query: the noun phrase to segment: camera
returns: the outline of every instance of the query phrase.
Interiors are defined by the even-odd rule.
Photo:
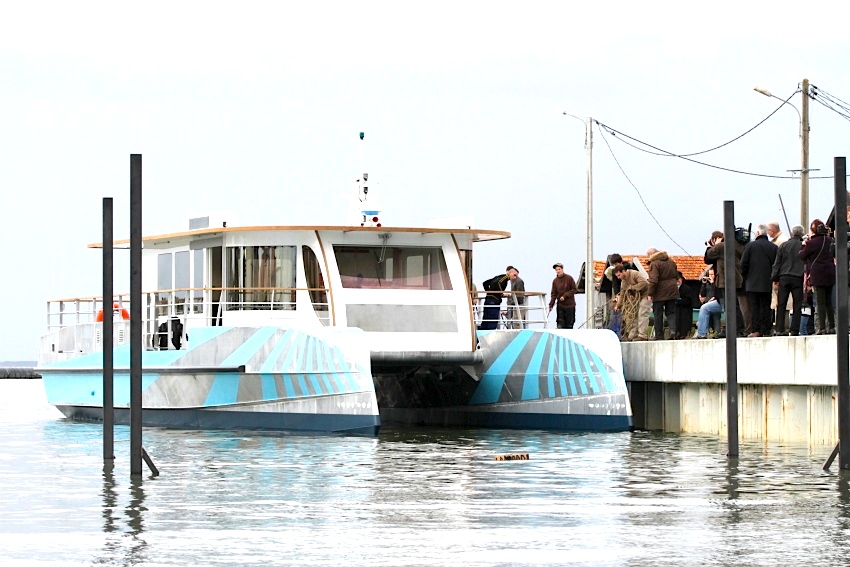
[[[818,224],[816,230],[816,234],[819,235],[825,235],[829,232],[828,231],[827,227],[823,224]]]

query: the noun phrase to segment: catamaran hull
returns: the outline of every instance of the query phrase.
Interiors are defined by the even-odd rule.
[[[435,357],[425,356],[417,363],[416,356],[410,355],[395,363],[385,360],[372,367],[382,422],[412,425],[465,426],[576,431],[627,431],[632,429],[633,423],[628,393],[622,369],[622,358],[618,338],[610,331],[520,330],[479,332],[480,355],[471,359],[469,364],[431,362]]]
[[[183,409],[144,409],[142,413],[143,425],[147,427],[161,427],[187,429],[258,430],[283,431],[314,433],[338,433],[358,435],[376,435],[381,424],[379,415],[359,415],[311,412],[307,413],[270,411],[266,408],[240,407],[231,409],[205,409],[201,408]],[[103,407],[56,405],[57,409],[68,418],[81,421],[103,421]],[[114,423],[121,425],[130,425],[129,408],[114,408]],[[333,400],[332,404],[341,403]]]
[[[361,433],[375,434],[381,424],[369,364],[369,352],[362,340],[363,333],[356,329],[306,331],[273,327],[211,327],[194,331],[195,346],[185,351],[144,351],[142,358],[142,423],[147,426],[211,429],[259,429],[307,432]],[[103,420],[103,373],[101,352],[42,364],[38,370],[42,375],[48,401],[70,419]],[[128,425],[130,401],[129,347],[119,347],[114,350],[115,366],[113,396],[116,423]]]
[[[615,411],[610,414],[587,410],[586,405],[602,407],[622,408],[628,401],[626,397],[618,395],[578,399],[510,404],[498,404],[485,408],[460,407],[446,408],[381,408],[380,412],[382,424],[397,423],[407,425],[425,425],[453,427],[472,427],[577,431],[630,431],[633,426],[632,416]]]

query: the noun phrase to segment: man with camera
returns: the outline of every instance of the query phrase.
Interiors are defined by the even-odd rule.
[[[713,265],[715,274],[716,296],[723,309],[727,309],[725,301],[725,275],[726,271],[725,258],[725,245],[723,233],[719,231],[714,231],[710,239],[705,243],[708,247],[705,253],[704,260],[706,264]],[[745,316],[749,314],[749,310],[744,305],[746,301],[742,293],[742,287],[743,279],[741,274],[740,263],[744,247],[743,243],[735,241],[734,246],[735,263],[732,268],[735,274],[735,282],[739,303],[736,307],[741,309],[737,319],[738,327],[735,331],[739,336],[743,336],[745,331]]]

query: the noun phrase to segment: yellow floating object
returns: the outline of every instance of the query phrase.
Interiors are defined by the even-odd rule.
[[[499,461],[522,460],[529,460],[529,453],[519,453],[517,454],[512,454],[498,455],[494,457],[494,460]]]

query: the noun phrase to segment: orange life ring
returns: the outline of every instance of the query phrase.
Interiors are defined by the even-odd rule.
[[[120,308],[120,305],[117,303],[113,303],[113,313],[120,313],[123,320],[130,320],[130,314],[126,308]],[[103,322],[104,313],[103,308],[96,314],[96,322]]]

